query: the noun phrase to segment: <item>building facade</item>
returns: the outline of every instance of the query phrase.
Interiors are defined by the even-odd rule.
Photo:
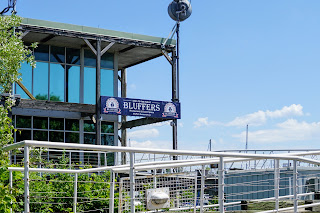
[[[23,19],[23,23],[19,29],[22,33],[21,37],[27,46],[34,42],[38,42],[38,47],[32,50],[36,61],[36,69],[27,64],[23,64],[20,72],[22,80],[15,85],[14,92],[21,95],[21,102],[12,110],[14,125],[17,130],[14,134],[15,142],[26,140],[51,141],[56,142],[105,145],[116,146],[120,143],[126,146],[126,129],[151,123],[164,121],[160,119],[145,119],[141,118],[127,123],[126,118],[122,118],[121,123],[117,115],[101,115],[99,102],[100,96],[126,97],[126,69],[130,67],[144,62],[170,53],[175,54],[175,40],[134,34],[80,26],[30,19]],[[73,153],[72,160],[86,163],[86,159],[94,159],[94,156],[86,156],[82,153]],[[115,163],[115,156],[110,154],[107,158],[109,166]],[[118,89],[121,85],[121,94],[118,94]],[[175,69],[173,68],[173,79],[175,76]],[[123,133],[118,135],[120,127]],[[51,152],[50,156],[54,156]]]

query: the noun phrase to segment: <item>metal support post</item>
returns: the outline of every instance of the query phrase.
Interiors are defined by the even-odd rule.
[[[104,166],[107,166],[107,155],[108,154],[104,153]]]
[[[197,190],[198,181],[197,180],[198,176],[198,172],[196,172],[195,175],[195,185],[194,200],[194,213],[196,213],[197,207],[196,209],[197,204],[197,200],[198,192],[197,194],[198,188]]]
[[[220,157],[220,161],[218,167],[218,189],[219,205],[219,211],[220,213],[224,213],[225,212],[224,207],[224,164],[223,157]]]
[[[154,179],[153,177],[154,189],[158,188],[157,187],[157,176],[156,178],[157,173],[157,169],[154,169]]]
[[[115,182],[115,174],[112,170],[111,173],[111,174],[110,178],[111,176],[110,185],[110,194],[109,209],[109,213],[114,213],[114,198]]]
[[[177,88],[176,93],[177,93],[176,96],[178,103],[179,101],[179,94],[180,96],[179,91],[179,67],[180,69],[179,63],[180,59],[179,57],[180,53],[179,55],[180,41],[180,23],[178,20],[176,29],[177,41],[177,46],[176,44],[177,48],[177,55],[176,59],[177,58],[176,62],[177,66],[176,70],[177,76],[175,77],[177,77],[176,81],[177,85],[176,90]]]
[[[292,187],[293,187],[294,203],[294,211],[295,213],[298,212],[298,207],[297,209],[298,204],[297,189],[298,185],[297,180],[298,171],[297,170],[297,162],[295,159],[293,162],[293,182]]]
[[[203,213],[204,199],[204,195],[205,179],[205,167],[206,166],[202,165],[201,176],[201,185],[200,200],[200,213]]]
[[[10,194],[12,194],[13,182],[12,176],[12,172],[10,169],[9,174],[9,182],[10,190]],[[12,208],[11,206],[10,211],[12,213]],[[12,199],[10,203],[12,206]]]
[[[179,102],[178,98],[177,85],[177,58],[175,49],[172,53],[172,90],[172,101],[175,102]],[[172,124],[173,136],[173,150],[177,150],[177,119],[174,119],[171,124]],[[173,160],[177,160],[177,156],[173,156]]]
[[[73,213],[76,213],[77,211],[77,187],[78,175],[79,174],[75,173],[74,178],[74,193],[73,208]]]
[[[72,165],[71,150],[69,153],[69,169],[71,169]]]
[[[101,38],[99,38],[97,39],[96,50],[96,91],[96,126],[95,124],[96,132],[96,143],[97,145],[101,145],[101,118],[100,120],[101,114],[101,104],[100,100],[101,92]]]
[[[279,208],[279,184],[280,174],[279,163],[279,159],[275,159],[274,166],[274,189],[275,205],[275,211],[278,212]]]
[[[121,96],[122,98],[126,98],[127,96],[127,73],[126,69],[122,69],[121,72]],[[126,147],[127,145],[127,129],[125,128],[121,128],[121,146]],[[123,152],[121,154],[121,164],[123,165],[127,163],[126,158],[126,154],[127,153]],[[127,121],[127,117],[125,116],[121,116],[121,122],[122,124],[126,122]]]
[[[29,189],[29,148],[30,147],[26,146],[24,148],[24,211],[25,213],[29,213],[30,211],[30,207],[29,209],[30,204]]]
[[[101,155],[100,157],[101,153],[99,152],[97,153],[98,157],[98,167],[102,166],[101,165]]]
[[[130,196],[131,200],[130,204],[131,208],[131,213],[134,213],[135,211],[135,207],[134,203],[135,199],[135,179],[134,175],[135,177],[134,161],[135,153],[130,152]]]

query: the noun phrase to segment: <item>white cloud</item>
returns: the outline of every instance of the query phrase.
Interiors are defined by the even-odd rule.
[[[220,124],[219,122],[211,121],[209,121],[208,117],[200,117],[202,118],[198,118],[198,120],[194,122],[194,128],[198,128],[204,126],[209,126],[213,125]]]
[[[198,120],[194,122],[194,127],[196,128],[204,126],[218,125],[231,126],[243,127],[247,125],[248,124],[251,126],[259,126],[264,124],[269,119],[281,118],[293,116],[300,116],[304,115],[303,108],[300,104],[293,104],[289,106],[284,106],[282,109],[273,111],[268,110],[264,111],[260,110],[256,112],[242,116],[237,117],[233,120],[227,123],[221,123],[213,121],[209,121],[208,117],[198,118]]]
[[[273,129],[261,130],[250,132],[249,131],[248,136],[250,143],[269,143],[280,142],[301,141],[305,142],[313,140],[320,140],[320,122],[314,122],[310,123],[304,122],[299,122],[294,119],[290,119],[282,123],[276,124],[277,128]],[[246,131],[243,132],[232,137],[238,138],[242,140],[245,140]]]
[[[270,110],[264,111],[260,111],[249,114],[239,117],[237,117],[232,121],[226,124],[226,126],[246,126],[248,123],[252,126],[258,126],[264,124],[267,120],[269,118],[280,118],[294,116],[300,116],[304,115],[303,111],[303,107],[299,104],[298,105],[294,104],[290,105],[292,106],[284,106],[282,109],[273,111],[268,111]]]
[[[128,138],[151,138],[158,137],[159,135],[159,131],[157,129],[153,128],[151,129],[144,129],[140,130],[132,131],[128,133]]]

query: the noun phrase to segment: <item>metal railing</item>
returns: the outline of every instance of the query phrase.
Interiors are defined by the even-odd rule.
[[[73,184],[73,194],[66,197],[61,196],[57,193],[53,196],[45,195],[52,198],[50,202],[54,203],[56,198],[64,198],[72,199],[72,207],[69,201],[69,207],[74,212],[91,212],[87,210],[79,209],[79,205],[84,203],[105,202],[110,203],[102,211],[115,212],[116,208],[118,212],[155,212],[155,210],[148,210],[146,190],[150,188],[169,188],[169,204],[165,211],[179,211],[190,210],[203,212],[207,210],[216,210],[223,212],[230,210],[246,208],[251,205],[256,209],[255,203],[272,202],[271,210],[256,210],[263,212],[286,211],[291,209],[295,212],[300,208],[319,206],[317,203],[301,205],[301,201],[315,194],[320,187],[319,169],[320,161],[310,157],[320,155],[320,151],[316,150],[307,152],[303,152],[275,154],[266,154],[222,152],[147,149],[128,147],[103,146],[99,145],[79,144],[33,141],[28,140],[4,147],[3,151],[11,151],[23,148],[24,159],[23,167],[9,167],[10,175],[10,186],[13,187],[13,172],[24,172],[24,212],[32,212],[30,204],[34,205],[36,198],[42,197],[41,193],[49,193],[38,191],[39,192],[30,191],[30,184],[40,184],[40,182],[49,180],[33,180],[29,175],[35,173],[35,177],[39,177],[45,174],[70,174],[69,182]],[[130,164],[109,166],[100,164],[96,168],[76,167],[71,163],[68,168],[36,167],[30,164],[30,151],[39,148],[54,149],[62,153],[81,150],[94,153],[112,153],[117,157],[122,151],[130,156]],[[102,184],[107,190],[104,197],[91,197],[95,192],[94,188],[90,188],[88,192],[82,189],[83,179],[101,174],[108,171],[111,176],[101,182],[93,178],[87,180],[93,185]],[[274,169],[246,170],[230,170],[232,164],[254,161],[273,160]],[[154,157],[142,162],[134,161],[137,154],[153,155]],[[177,156],[180,160],[156,160],[162,155]],[[298,163],[305,163],[315,166],[311,169],[300,168]],[[285,161],[291,163],[291,167],[281,167],[280,161]],[[290,203],[291,207],[283,206],[283,200]]]

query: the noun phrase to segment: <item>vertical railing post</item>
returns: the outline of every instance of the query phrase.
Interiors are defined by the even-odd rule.
[[[279,159],[275,159],[274,162],[274,189],[275,205],[275,209],[277,213],[279,209],[279,184],[280,174],[279,163]]]
[[[114,198],[115,182],[115,175],[114,171],[111,171],[110,178],[111,178],[110,183],[110,194],[109,209],[109,213],[114,213]]]
[[[107,166],[107,155],[108,154],[104,153],[104,166]]]
[[[71,150],[69,153],[69,169],[71,169],[72,165],[71,161],[72,163]]]
[[[293,187],[294,203],[294,211],[295,213],[298,212],[298,207],[297,209],[298,204],[297,189],[298,186],[297,181],[297,177],[298,173],[297,168],[297,160],[294,160],[293,163],[293,182],[292,187]]]
[[[74,193],[73,208],[73,213],[76,213],[77,211],[77,187],[78,175],[79,174],[75,173],[74,178]]]
[[[134,174],[135,176],[134,161],[135,153],[130,152],[130,196],[131,200],[130,205],[131,209],[131,213],[134,213],[135,211],[135,207],[134,203],[135,199],[135,183]]]
[[[25,145],[24,150],[24,211],[25,213],[29,213],[30,211],[30,207],[29,209],[30,204],[29,189],[29,146]]]
[[[153,181],[154,185],[153,183],[154,187],[155,190],[157,187],[157,176],[156,178],[157,173],[157,169],[154,169],[154,174]]]
[[[198,176],[198,172],[196,170],[195,177],[195,185],[194,189],[195,187],[194,198],[194,213],[196,213],[196,209],[198,208],[196,208],[197,204],[197,193],[198,195],[197,190],[198,192],[197,184],[198,186],[197,180]]]
[[[206,166],[202,165],[201,176],[201,185],[200,200],[200,213],[203,213],[204,197],[204,193],[205,181],[205,167]]]
[[[218,189],[219,205],[219,211],[220,213],[224,213],[225,212],[224,207],[224,164],[223,157],[220,157],[220,161],[218,167]]]
[[[101,155],[100,157],[101,153],[99,151],[98,153],[98,167],[102,166],[101,165]]]
[[[12,194],[13,182],[12,176],[12,172],[10,169],[9,174],[9,182],[10,190],[10,194]],[[10,212],[12,212],[12,207],[11,205]],[[12,206],[12,199],[10,203]]]

